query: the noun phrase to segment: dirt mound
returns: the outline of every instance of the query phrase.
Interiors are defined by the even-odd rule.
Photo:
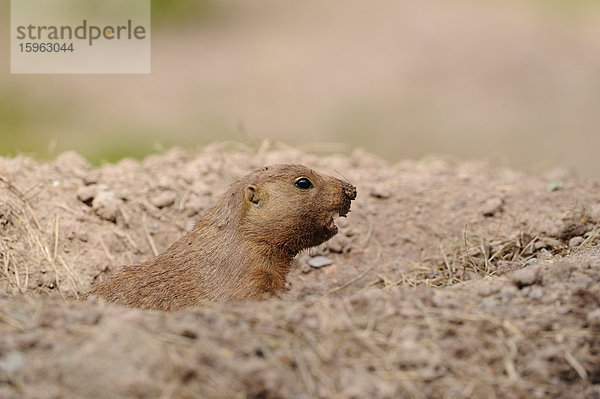
[[[196,153],[176,149],[138,161],[126,160],[96,169],[75,153],[64,153],[51,163],[39,164],[24,156],[0,161],[0,391],[2,398],[115,397],[418,397],[597,397],[600,387],[600,181],[580,180],[559,169],[534,176],[508,169],[491,168],[480,162],[456,162],[438,158],[390,165],[358,149],[349,157],[311,155],[285,148],[255,153],[214,144]],[[303,163],[327,174],[341,174],[358,187],[358,197],[347,220],[340,220],[341,233],[326,244],[298,256],[285,298],[258,303],[218,304],[168,314],[76,301],[92,284],[108,277],[122,265],[140,262],[163,250],[193,225],[193,221],[210,207],[227,184],[253,168],[281,162]]]

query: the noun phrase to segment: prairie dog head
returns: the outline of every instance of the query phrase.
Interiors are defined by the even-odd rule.
[[[350,211],[351,201],[356,198],[356,188],[349,183],[330,176],[322,175],[302,165],[272,165],[251,173],[240,181],[244,183],[243,192],[243,208],[240,223],[241,233],[252,240],[265,243],[282,248],[289,252],[296,253],[300,250],[321,244],[335,235],[338,229],[334,221],[335,217],[347,215]]]

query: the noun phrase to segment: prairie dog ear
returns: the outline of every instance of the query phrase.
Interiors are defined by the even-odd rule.
[[[248,185],[245,190],[245,199],[249,202],[257,206],[259,206],[261,202],[261,200],[258,189],[255,185]]]

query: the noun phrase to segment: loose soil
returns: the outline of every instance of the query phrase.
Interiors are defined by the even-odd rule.
[[[560,168],[532,175],[505,168],[492,168],[484,162],[462,162],[440,158],[389,164],[359,149],[350,156],[317,156],[282,147],[253,151],[232,145],[212,145],[194,153],[177,149],[139,161],[129,159],[95,169],[76,153],[64,153],[51,162],[40,164],[26,156],[0,160],[0,398],[124,398],[169,397],[309,398],[468,397],[488,398],[600,397],[600,180],[580,180]],[[285,296],[258,303],[211,304],[168,314],[77,300],[78,296],[125,265],[140,262],[163,250],[190,228],[232,181],[252,169],[275,163],[302,163],[324,173],[345,177],[359,189],[349,217],[338,222],[340,233],[327,243],[298,255]]]

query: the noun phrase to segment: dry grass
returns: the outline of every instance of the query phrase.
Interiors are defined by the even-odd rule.
[[[29,195],[23,193],[8,180],[0,176],[0,218],[3,222],[0,225],[3,230],[3,238],[0,242],[0,259],[5,285],[5,292],[16,294],[25,294],[29,289],[31,273],[49,273],[53,275],[53,283],[63,298],[77,296],[77,292],[82,289],[83,285],[76,272],[65,260],[59,245],[60,241],[60,215],[56,213],[51,224],[44,229],[31,205]],[[30,265],[41,264],[34,271],[30,271]],[[39,184],[27,192],[38,190],[43,185]]]
[[[536,244],[540,238],[536,235],[521,233],[512,237],[497,237],[490,238],[482,234],[468,233],[468,226],[464,227],[462,240],[447,240],[439,242],[439,255],[425,259],[420,263],[413,265],[410,273],[403,275],[401,279],[391,285],[396,285],[400,284],[414,287],[423,285],[435,287],[450,286],[477,277],[494,276],[521,267],[537,253]]]

